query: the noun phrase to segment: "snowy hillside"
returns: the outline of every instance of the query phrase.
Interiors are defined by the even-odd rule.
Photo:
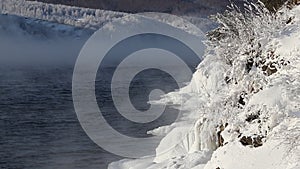
[[[94,31],[99,29],[106,23],[125,16],[129,14],[125,13],[104,10],[74,7],[63,5],[57,5],[38,2],[33,1],[17,0],[0,0],[0,14],[6,14],[43,20],[62,24],[69,25],[81,28],[89,29]],[[205,31],[208,30],[212,23],[209,19],[206,19],[207,15],[202,17],[196,16],[185,16],[183,17],[199,27]]]
[[[259,5],[249,5],[247,14],[242,14],[233,6],[231,12],[227,12],[223,15],[217,15],[215,19],[220,23],[220,27],[209,34],[208,50],[205,59],[200,64],[190,84],[179,91],[167,95],[157,103],[167,103],[172,102],[185,112],[180,121],[168,126],[164,126],[154,130],[149,133],[165,136],[156,150],[157,154],[155,158],[145,158],[134,160],[124,160],[113,163],[108,167],[112,169],[161,169],[165,168],[172,169],[300,169],[300,163],[300,25],[300,5],[291,10],[283,9],[276,14],[270,13]],[[171,145],[176,145],[173,149],[167,152],[161,152]]]
[[[72,25],[78,27],[96,30],[101,27],[105,23],[115,18],[119,18],[125,15],[124,13],[108,11],[91,9],[85,8],[73,7],[61,5],[55,5],[32,1],[33,2],[22,0],[0,0],[0,13],[4,14],[19,15],[17,16],[27,17],[44,20],[63,24]]]

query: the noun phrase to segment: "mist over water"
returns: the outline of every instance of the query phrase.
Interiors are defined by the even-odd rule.
[[[5,36],[1,36],[0,45],[0,49],[1,53],[0,62],[1,65],[18,66],[28,66],[32,67],[45,66],[51,67],[52,66],[61,66],[70,65],[68,66],[74,65],[78,54],[85,41],[88,38],[80,39],[70,39],[72,38],[60,39],[47,40],[37,39],[32,39],[20,36],[13,36],[15,35],[9,37],[4,35]]]
[[[71,37],[58,39],[41,39],[28,36],[1,34],[0,45],[0,133],[1,137],[0,142],[0,168],[104,168],[110,162],[119,158],[106,152],[93,143],[86,135],[82,129],[78,121],[73,107],[71,90],[72,88],[72,78],[73,68],[78,54],[87,37],[80,39],[76,39]]]
[[[73,37],[50,38],[37,36],[17,34],[10,34],[6,32],[1,32],[0,47],[0,137],[0,167],[7,168],[37,168],[41,169],[60,168],[68,169],[85,168],[106,168],[108,164],[122,158],[103,150],[90,140],[81,127],[79,123],[73,106],[72,95],[72,78],[74,66],[78,55],[88,36],[79,38]],[[137,128],[134,124],[124,121],[113,114],[110,114],[111,106],[101,102],[112,102],[105,99],[109,92],[104,84],[106,83],[105,78],[96,80],[96,93],[98,98],[105,98],[97,100],[99,105],[104,105],[106,119],[124,134],[131,136],[145,135],[147,130],[163,125],[171,124],[169,119],[174,118],[172,114],[163,116],[158,123],[154,123],[143,128]],[[140,74],[132,82],[130,95],[136,107],[141,110],[146,110],[150,107],[147,103],[150,90],[158,88],[163,81],[169,78],[169,75],[163,72],[150,71],[151,76]],[[109,74],[115,69],[108,64],[104,72]],[[163,86],[170,91],[177,86]]]

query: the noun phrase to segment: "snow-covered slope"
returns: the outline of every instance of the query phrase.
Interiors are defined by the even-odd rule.
[[[300,163],[300,25],[300,5],[291,10],[283,9],[274,16],[258,6],[250,6],[258,11],[257,15],[250,12],[245,18],[236,10],[216,17],[222,25],[209,36],[211,40],[205,59],[200,64],[190,84],[179,91],[166,95],[160,102],[180,104],[180,109],[185,111],[180,121],[169,126],[162,127],[149,132],[153,134],[166,135],[158,147],[156,157],[133,160],[124,160],[113,163],[108,168],[113,169],[214,169],[300,169]],[[159,152],[172,144],[176,145],[172,150],[165,153]],[[182,140],[177,145],[177,140]]]
[[[100,28],[103,24],[116,18],[119,18],[125,15],[125,13],[116,12],[101,10],[89,9],[87,8],[73,7],[62,5],[55,5],[32,1],[18,0],[0,0],[0,13],[4,14],[19,15],[17,16],[28,17],[58,23],[70,25],[78,27],[96,30]]]
[[[104,10],[75,7],[70,6],[62,5],[49,4],[40,2],[33,1],[17,0],[0,0],[0,14],[6,14],[43,20],[62,24],[69,25],[81,28],[89,29],[94,31],[99,29],[105,24],[116,19],[118,19],[128,15],[127,13],[117,12]],[[186,16],[183,18],[190,20],[194,24],[198,26],[204,30],[204,31],[208,30],[212,23],[209,19],[206,19],[207,16],[200,17],[198,16]]]

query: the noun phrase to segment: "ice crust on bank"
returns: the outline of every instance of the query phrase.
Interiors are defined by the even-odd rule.
[[[266,35],[267,39],[260,39],[262,43],[262,55],[275,56],[265,62],[283,59],[288,62],[281,67],[276,67],[277,71],[266,75],[258,68],[253,67],[248,73],[241,72],[232,76],[237,79],[237,83],[226,83],[226,76],[230,71],[235,73],[246,63],[243,56],[233,56],[238,58],[233,66],[229,66],[217,53],[207,53],[205,59],[200,64],[189,85],[176,92],[167,94],[160,102],[172,103],[182,110],[182,118],[177,122],[169,126],[163,126],[148,133],[166,136],[157,148],[157,157],[133,160],[125,160],[113,163],[108,168],[113,169],[158,169],[162,168],[175,169],[232,169],[236,168],[251,169],[296,169],[300,168],[300,79],[300,5],[289,11],[285,11],[286,18],[293,18],[291,22],[286,24],[271,35]],[[241,140],[248,137],[255,138],[261,135],[266,136],[259,140],[263,145],[256,147],[252,145],[243,145]],[[170,151],[162,153],[161,150],[165,150],[167,146],[171,145],[177,140],[183,140]],[[250,89],[251,93],[244,97],[240,106],[241,94],[246,90]],[[223,140],[223,145],[219,146],[220,136]]]

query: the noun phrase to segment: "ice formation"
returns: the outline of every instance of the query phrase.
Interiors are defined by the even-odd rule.
[[[162,168],[175,169],[232,169],[236,168],[251,169],[295,169],[300,168],[300,80],[300,6],[295,7],[291,10],[283,8],[276,14],[271,14],[259,5],[249,5],[246,17],[242,16],[233,5],[233,11],[217,17],[221,26],[210,35],[211,41],[205,59],[200,64],[189,85],[179,91],[167,94],[160,102],[171,102],[175,104],[181,104],[180,109],[184,112],[181,120],[169,126],[163,126],[148,133],[166,135],[157,149],[157,154],[155,158],[148,158],[133,160],[124,160],[113,163],[108,167],[112,169],[158,169]],[[164,153],[160,152],[173,142],[179,139],[183,140],[170,151]],[[228,16],[233,20],[227,20]],[[253,14],[253,10],[258,12]]]

